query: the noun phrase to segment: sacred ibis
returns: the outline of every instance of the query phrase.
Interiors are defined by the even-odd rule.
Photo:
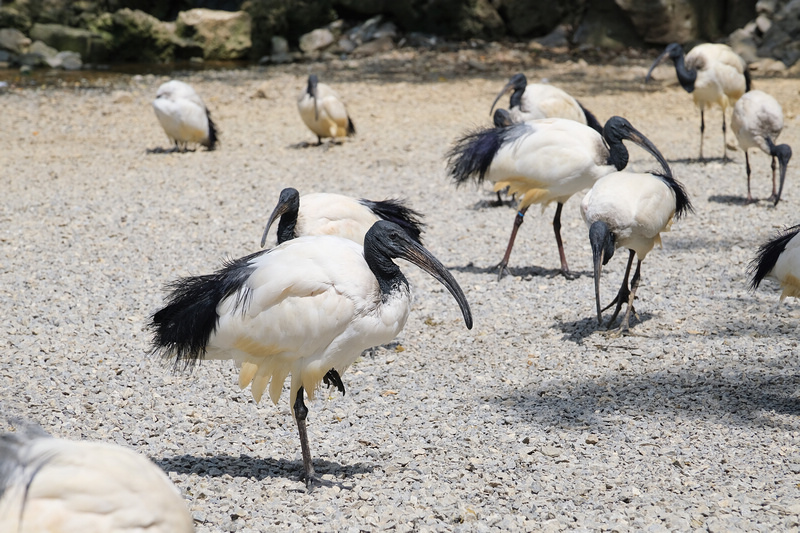
[[[500,191],[506,187],[521,200],[504,257],[498,265],[500,278],[506,269],[517,232],[527,210],[533,204],[541,204],[543,208],[553,201],[557,202],[553,225],[561,263],[561,273],[568,278],[574,278],[568,267],[560,232],[562,206],[573,194],[590,187],[602,176],[626,167],[630,155],[622,140],[631,140],[653,155],[664,168],[668,168],[666,161],[656,147],[624,118],[616,116],[606,121],[602,136],[590,127],[568,119],[552,118],[519,123],[506,127],[480,129],[461,138],[448,153],[448,173],[457,186],[471,179],[479,183],[486,179],[494,183],[494,191]]]
[[[365,349],[390,342],[400,333],[408,317],[411,301],[408,282],[392,259],[401,258],[416,264],[444,285],[456,299],[468,329],[472,327],[472,316],[467,300],[455,279],[433,255],[410,237],[404,229],[391,222],[378,220],[366,234],[363,246],[338,236],[309,236],[292,239],[270,250],[263,250],[228,263],[214,274],[180,279],[174,282],[166,306],[152,316],[153,351],[180,366],[188,367],[205,359],[233,359],[240,368],[239,387],[250,385],[253,398],[258,402],[269,384],[269,397],[277,404],[286,378],[291,373],[290,404],[298,427],[306,483],[311,484],[314,473],[306,431],[307,408],[303,399],[304,390],[311,400],[322,382],[345,393],[341,375]]]
[[[772,180],[772,194],[769,198],[775,206],[779,202],[782,192],[786,175],[787,166],[792,154],[791,147],[786,144],[776,145],[775,142],[783,129],[784,121],[783,112],[781,106],[771,95],[759,90],[751,90],[742,96],[735,104],[732,119],[732,128],[745,155],[747,180],[747,202],[753,202],[750,184],[751,169],[749,161],[748,149],[756,147],[771,156]],[[776,189],[776,159],[780,165],[780,187]]]
[[[570,119],[589,126],[602,134],[602,126],[594,115],[586,109],[573,97],[561,89],[548,84],[528,84],[526,76],[520,72],[511,78],[494,100],[490,114],[501,97],[511,91],[509,106],[509,116],[513,122],[522,122],[532,120],[548,118],[563,118]]]
[[[39,428],[30,428],[0,435],[0,531],[11,533],[75,533],[82,532],[135,533],[188,533],[194,531],[193,520],[180,493],[162,470],[145,457],[116,444],[55,439]]]
[[[616,319],[624,302],[628,304],[619,328],[620,332],[628,330],[635,294],[639,284],[641,263],[656,244],[661,245],[660,232],[669,231],[674,218],[680,218],[693,209],[683,186],[673,178],[669,168],[665,167],[661,173],[614,172],[599,179],[581,201],[581,213],[589,228],[589,235],[593,258],[597,317],[598,323],[602,324],[602,312],[616,304],[613,315],[608,323],[608,328]],[[601,309],[599,289],[602,266],[614,255],[615,249],[621,247],[629,249],[629,257],[622,285],[617,295],[609,305]],[[637,266],[629,288],[628,282],[634,255],[637,259]]]
[[[726,113],[744,93],[750,90],[751,80],[746,62],[727,45],[708,43],[697,45],[684,56],[684,50],[679,43],[671,43],[656,59],[644,79],[648,82],[655,67],[668,57],[673,61],[679,82],[684,90],[692,94],[695,105],[700,109],[701,122],[700,129],[700,151],[699,158],[703,160],[704,109],[715,104],[722,109],[723,159],[727,160],[726,127]]]
[[[189,144],[200,144],[211,150],[215,149],[218,139],[218,134],[216,126],[212,120],[209,112],[201,98],[191,86],[178,80],[171,80],[161,85],[158,90],[156,98],[152,104],[156,115],[162,127],[169,138],[174,144],[174,150],[187,150]]]
[[[278,244],[297,237],[312,235],[338,235],[363,245],[365,233],[379,220],[388,220],[401,226],[413,240],[421,244],[422,224],[419,213],[405,206],[400,200],[389,199],[381,201],[360,200],[344,195],[329,193],[312,193],[301,196],[295,188],[286,188],[281,191],[278,203],[270,215],[262,236],[261,247],[265,246],[268,232],[275,220],[279,218],[277,233]]]
[[[787,297],[800,298],[800,224],[783,230],[763,244],[759,249],[755,258],[750,264],[749,271],[752,277],[750,285],[751,290],[755,290],[765,278],[770,278],[778,281],[782,290],[780,297],[781,302]]]
[[[355,135],[356,131],[353,123],[343,103],[337,93],[327,85],[319,82],[316,74],[311,74],[308,78],[307,85],[298,98],[298,109],[304,123],[318,137],[318,145],[322,143],[322,138],[330,137],[336,139]]]

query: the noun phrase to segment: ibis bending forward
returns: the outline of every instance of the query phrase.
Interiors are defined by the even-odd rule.
[[[200,97],[190,85],[177,80],[171,80],[161,85],[158,89],[156,98],[152,104],[159,122],[169,138],[174,144],[176,150],[186,150],[190,143],[200,144],[211,150],[215,149],[218,138],[218,132],[208,110]]]
[[[669,231],[674,218],[680,218],[693,209],[683,186],[673,178],[669,168],[665,168],[663,173],[647,173],[615,172],[602,177],[585,196],[581,204],[581,213],[589,228],[589,235],[593,256],[596,304],[598,323],[602,323],[602,311],[616,304],[614,312],[608,323],[609,328],[617,317],[624,302],[628,307],[619,327],[620,332],[628,330],[635,294],[639,284],[641,264],[645,257],[653,248],[655,244],[661,244],[660,232]],[[599,289],[602,266],[614,255],[615,248],[626,247],[630,252],[622,285],[617,295],[609,305],[601,310]],[[637,266],[629,288],[628,282],[634,255],[637,259]]]
[[[769,198],[775,206],[779,202],[783,189],[788,163],[792,155],[791,147],[786,144],[776,145],[775,142],[783,129],[784,119],[781,106],[772,96],[762,91],[753,90],[748,92],[737,101],[732,116],[732,128],[745,155],[747,180],[747,202],[753,202],[750,183],[751,170],[749,160],[748,150],[755,147],[759,148],[765,153],[771,156],[772,180],[772,194]],[[780,165],[780,187],[776,189],[776,159]]]
[[[39,429],[28,428],[22,431],[0,435],[0,531],[11,533],[67,533],[90,532],[125,533],[188,533],[194,531],[193,520],[180,493],[161,469],[143,456],[115,444],[56,439]]]
[[[603,128],[595,116],[581,105],[576,99],[561,89],[548,84],[528,84],[526,76],[520,72],[511,78],[494,100],[490,114],[501,97],[510,91],[512,92],[509,103],[509,116],[514,123],[547,118],[563,118],[573,120],[588,126],[600,133]]]
[[[356,131],[353,122],[349,116],[344,105],[336,92],[324,83],[319,83],[316,74],[308,76],[307,87],[298,97],[298,109],[304,123],[318,137],[318,145],[322,144],[322,138],[332,138],[337,139],[355,135]]]
[[[507,127],[485,128],[468,134],[456,142],[448,154],[448,174],[458,186],[472,178],[479,183],[486,179],[494,183],[494,191],[500,191],[506,187],[520,198],[520,204],[504,257],[498,265],[500,278],[505,271],[519,226],[523,223],[525,213],[532,204],[542,204],[544,208],[553,201],[557,202],[553,225],[561,263],[561,273],[569,278],[573,277],[569,270],[560,233],[562,206],[573,194],[590,187],[602,176],[627,167],[629,154],[622,140],[631,140],[653,155],[664,168],[668,168],[666,161],[656,147],[623,117],[611,117],[604,126],[602,136],[590,127],[571,120],[558,118],[537,120],[515,124]]]
[[[265,247],[268,231],[278,217],[277,240],[278,244],[297,237],[312,235],[337,235],[363,245],[365,233],[379,220],[386,220],[396,223],[406,231],[412,239],[421,244],[420,236],[422,229],[421,215],[398,200],[371,201],[364,199],[357,200],[348,196],[330,193],[312,193],[301,196],[295,188],[286,188],[281,191],[278,203],[270,215],[262,236],[261,247]]]
[[[366,234],[363,247],[349,240],[335,236],[302,237],[290,240],[270,250],[258,252],[229,263],[214,274],[180,279],[173,283],[167,305],[153,315],[150,327],[154,333],[153,350],[180,366],[190,366],[204,359],[233,359],[240,368],[239,385],[243,389],[250,383],[252,396],[258,402],[269,384],[269,397],[277,404],[286,377],[291,374],[290,401],[299,432],[306,484],[310,484],[314,473],[306,432],[307,409],[303,399],[304,390],[311,400],[321,381],[344,392],[341,375],[365,349],[390,342],[400,333],[408,317],[411,299],[408,282],[392,259],[401,258],[414,263],[445,285],[458,302],[468,329],[472,327],[471,311],[463,292],[453,277],[437,259],[394,223],[379,220]]]
[[[693,47],[684,57],[684,51],[680,44],[671,42],[653,63],[646,76],[646,81],[649,81],[652,71],[667,57],[673,60],[679,82],[684,90],[692,94],[695,105],[700,109],[701,122],[700,129],[701,136],[699,158],[703,160],[704,109],[714,104],[719,105],[722,111],[723,158],[727,160],[726,127],[726,114],[728,107],[732,107],[743,94],[750,90],[751,80],[746,62],[727,45],[707,43]]]
[[[761,246],[755,259],[751,262],[749,270],[752,277],[750,285],[751,289],[756,289],[765,278],[771,278],[778,281],[782,290],[780,300],[783,301],[787,297],[800,298],[800,224],[782,231]]]

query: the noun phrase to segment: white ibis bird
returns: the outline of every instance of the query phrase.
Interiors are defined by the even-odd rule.
[[[386,220],[396,223],[406,231],[412,239],[421,244],[420,237],[423,225],[419,213],[407,207],[401,201],[391,199],[380,201],[360,200],[344,195],[329,193],[312,193],[301,196],[295,188],[286,188],[281,191],[278,203],[270,215],[262,236],[261,247],[265,246],[268,232],[275,220],[279,218],[277,233],[278,244],[297,237],[312,235],[337,235],[363,245],[365,233],[379,220]]]
[[[726,128],[726,113],[744,93],[750,90],[751,80],[746,62],[727,45],[708,43],[697,45],[685,55],[681,44],[671,42],[653,63],[646,76],[646,83],[650,79],[652,72],[658,64],[668,57],[673,60],[678,79],[683,89],[692,94],[695,105],[700,109],[701,122],[700,129],[700,159],[703,159],[704,109],[715,104],[722,109],[723,159],[727,159]]]
[[[356,131],[353,123],[346,110],[345,106],[336,92],[326,84],[318,82],[318,78],[314,73],[308,77],[307,86],[298,97],[298,109],[304,123],[318,137],[318,145],[322,143],[322,138],[329,138],[337,139],[355,135]]]
[[[190,85],[177,80],[171,80],[161,85],[158,90],[156,98],[152,104],[158,119],[165,132],[177,150],[186,150],[189,144],[200,144],[211,150],[215,149],[218,139],[218,132],[208,110],[200,97]]]
[[[631,140],[653,155],[663,167],[667,169],[667,163],[656,147],[624,118],[615,116],[606,121],[602,136],[592,128],[571,120],[556,118],[531,121],[500,128],[486,128],[475,131],[458,140],[448,154],[448,174],[458,186],[471,179],[479,183],[486,179],[494,183],[495,192],[507,188],[521,200],[504,257],[498,265],[500,278],[506,269],[518,228],[523,223],[525,213],[532,204],[542,204],[543,208],[553,201],[557,202],[553,225],[561,263],[561,273],[572,279],[564,251],[560,231],[562,206],[573,194],[590,187],[602,176],[627,167],[629,154],[622,140]]]
[[[494,100],[490,114],[501,97],[512,90],[509,106],[509,116],[514,123],[547,118],[563,118],[572,120],[587,125],[602,134],[602,126],[594,115],[586,109],[573,97],[561,89],[548,84],[528,84],[526,76],[520,72],[511,78]]]
[[[608,323],[608,328],[616,319],[624,302],[628,304],[619,328],[620,332],[628,330],[635,294],[639,284],[641,263],[656,244],[661,244],[660,232],[669,231],[674,218],[680,218],[693,209],[684,187],[673,178],[669,168],[665,167],[662,173],[614,172],[599,179],[584,197],[581,204],[581,213],[589,228],[589,235],[593,256],[597,318],[602,325],[602,312],[616,303],[615,311]],[[601,310],[599,289],[602,266],[614,255],[615,249],[621,247],[629,249],[629,257],[622,285],[617,295],[609,305]],[[629,288],[628,282],[634,255],[637,259],[637,266]]]
[[[772,194],[769,198],[775,206],[779,202],[783,189],[788,163],[792,155],[791,147],[786,144],[776,145],[775,143],[783,128],[784,120],[782,108],[775,98],[765,92],[757,90],[751,90],[743,95],[735,104],[731,124],[740,146],[745,153],[747,181],[747,202],[753,202],[750,183],[751,171],[749,160],[748,149],[756,147],[772,157],[771,167],[772,171]],[[776,159],[780,165],[780,187],[776,189]]]
[[[180,493],[162,470],[145,457],[123,447],[109,443],[65,440],[53,438],[42,430],[29,428],[23,431],[0,435],[0,531],[19,533],[66,533],[89,532],[128,533],[188,533],[194,531],[193,520]]]
[[[755,290],[765,278],[770,278],[778,281],[782,290],[780,301],[788,297],[800,298],[800,225],[796,225],[780,232],[765,243],[760,247],[755,258],[750,264],[749,271],[752,277],[750,285],[751,289]]]
[[[269,383],[269,397],[277,404],[286,378],[291,373],[290,402],[299,431],[306,484],[311,484],[314,473],[306,431],[307,408],[303,399],[304,391],[311,400],[320,384],[334,385],[344,394],[341,375],[365,349],[390,342],[400,333],[408,317],[411,301],[408,282],[392,259],[401,258],[416,264],[443,284],[457,300],[468,328],[472,327],[471,311],[461,288],[444,266],[427,250],[411,238],[405,230],[392,222],[379,221],[366,233],[363,246],[337,236],[309,236],[292,239],[270,250],[261,251],[231,262],[212,275],[183,278],[173,283],[167,305],[153,315],[150,326],[154,333],[153,350],[180,365],[189,366],[203,359],[233,359],[240,368],[239,387],[250,385],[253,398],[258,402]]]

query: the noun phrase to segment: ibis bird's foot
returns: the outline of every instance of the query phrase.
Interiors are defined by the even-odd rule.
[[[748,205],[753,204],[758,202],[758,200],[757,198],[753,198],[749,196],[746,200],[744,205]]]
[[[498,271],[497,281],[499,282],[503,277],[505,274],[509,274],[510,276],[510,272],[507,266],[507,262],[503,261],[499,262],[495,267]]]
[[[580,274],[573,272],[569,270],[562,269],[560,272],[566,279],[571,281],[579,278]]]
[[[333,368],[327,372],[323,378],[323,383],[329,388],[334,385],[338,390],[340,392],[345,396],[345,387],[338,372]]]
[[[772,193],[767,199],[767,201],[772,202],[770,203],[776,204],[779,199],[775,193]]]

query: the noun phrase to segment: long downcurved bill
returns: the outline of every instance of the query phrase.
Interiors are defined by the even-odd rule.
[[[658,56],[649,69],[645,79],[645,83],[649,82],[651,78],[651,74],[656,67],[668,56],[666,49]]]
[[[508,82],[498,94],[492,104],[489,115],[492,116],[495,106],[501,97],[505,95],[512,87],[513,89],[513,84],[512,82]]]
[[[791,151],[789,151],[789,156],[786,158],[779,158],[780,170],[779,190],[773,204],[775,207],[780,200],[784,186],[788,163],[791,156]]]
[[[598,254],[594,254],[594,279],[596,303],[596,308],[598,324],[602,324],[602,313],[600,299],[600,280],[605,250],[601,248]]]
[[[417,243],[409,239],[407,246],[403,250],[403,251],[398,257],[406,260],[416,265],[427,272],[446,287],[456,300],[461,310],[467,329],[472,329],[473,324],[473,320],[470,307],[462,290],[458,283],[440,261],[436,258],[427,250]]]
[[[629,139],[648,152],[660,163],[664,171],[665,176],[672,178],[671,170],[667,162],[661,153],[653,143],[645,136],[640,132],[634,128],[631,128],[631,134]]]
[[[262,249],[265,245],[268,233],[271,226],[277,218],[283,215],[288,210],[290,206],[288,202],[280,201],[276,206],[272,212],[268,220],[264,231],[262,235],[261,242]]]

